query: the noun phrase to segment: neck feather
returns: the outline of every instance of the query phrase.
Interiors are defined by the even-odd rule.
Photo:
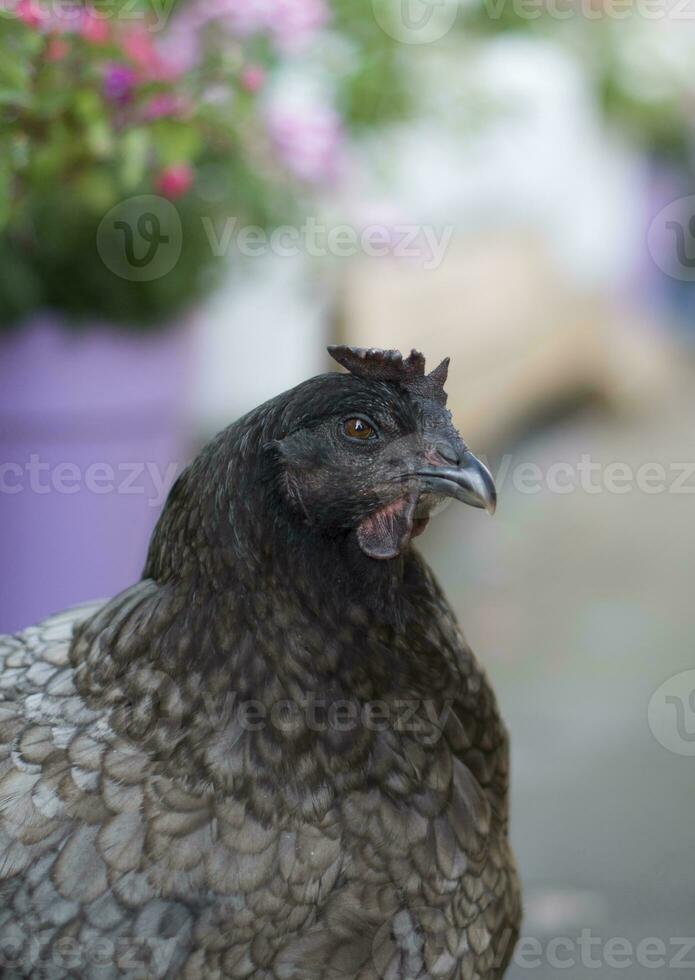
[[[329,536],[293,517],[280,503],[278,478],[267,446],[269,415],[248,417],[219,436],[176,483],[153,537],[142,581],[108,603],[78,631],[71,651],[78,687],[92,706],[108,711],[111,727],[141,744],[187,780],[239,788],[238,746],[250,741],[271,760],[285,772],[288,794],[296,789],[299,766],[303,785],[321,786],[343,769],[349,779],[365,764],[375,734],[361,725],[340,733],[330,726],[317,733],[304,715],[291,738],[271,725],[256,733],[239,729],[240,711],[259,704],[267,720],[279,704],[306,705],[319,693],[325,706],[345,701],[358,706],[405,696],[443,700],[451,682],[445,662],[428,654],[423,662],[422,623],[438,614],[427,569],[413,551],[394,561],[375,561],[364,556],[350,533]]]

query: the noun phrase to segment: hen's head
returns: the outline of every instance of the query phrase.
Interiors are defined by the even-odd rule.
[[[496,499],[494,484],[486,467],[471,453],[452,423],[444,390],[448,360],[426,375],[423,356],[414,351],[405,359],[399,352],[341,347],[329,347],[330,354],[349,371],[317,376],[263,404],[218,434],[180,476],[171,491],[151,541],[144,576],[162,582],[195,582],[198,590],[209,579],[216,590],[231,577],[253,583],[259,565],[288,574],[321,579],[336,573],[343,557],[352,575],[365,555],[371,561],[362,570],[366,580],[389,578],[390,560],[404,553],[412,537],[423,531],[434,508],[447,497],[493,511]]]
[[[423,356],[415,350],[405,359],[400,352],[335,346],[328,351],[350,373],[324,376],[301,385],[283,414],[286,430],[273,443],[279,464],[279,489],[294,517],[332,536],[354,534],[362,552],[372,559],[390,560],[402,553],[413,537],[423,531],[434,508],[444,498],[454,498],[493,513],[497,497],[490,471],[471,453],[455,428],[446,405],[444,386],[447,377],[448,359],[427,375]]]

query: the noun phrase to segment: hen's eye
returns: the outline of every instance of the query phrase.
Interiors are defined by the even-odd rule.
[[[368,423],[362,419],[358,418],[349,418],[343,424],[343,431],[349,438],[364,441],[375,438],[376,433],[373,427]]]

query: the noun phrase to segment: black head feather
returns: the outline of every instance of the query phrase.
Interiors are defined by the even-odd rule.
[[[425,374],[425,359],[422,353],[413,348],[406,359],[399,350],[353,347],[345,345],[332,345],[327,348],[330,355],[351,373],[358,377],[368,380],[393,382],[403,385],[420,398],[430,398],[445,406],[447,398],[444,388],[447,378],[450,359],[446,357],[430,374]]]

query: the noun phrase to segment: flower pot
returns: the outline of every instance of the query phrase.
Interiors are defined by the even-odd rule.
[[[143,335],[100,325],[68,328],[59,317],[46,314],[0,335],[0,633],[17,630],[69,605],[112,595],[140,577],[149,537],[171,483],[188,455],[184,404],[190,363],[191,329],[187,323]]]

